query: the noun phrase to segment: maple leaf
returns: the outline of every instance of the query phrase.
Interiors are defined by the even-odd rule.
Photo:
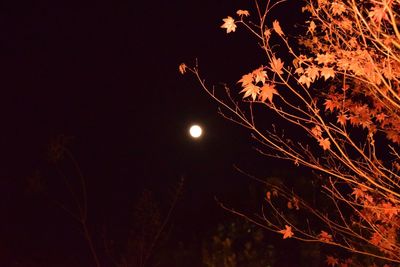
[[[371,244],[376,245],[374,246],[379,246],[380,242],[382,241],[382,237],[378,232],[374,232],[370,239]]]
[[[325,111],[328,110],[331,112],[332,112],[336,109],[334,108],[338,108],[338,104],[337,102],[330,99],[327,99],[324,104],[325,106]]]
[[[249,73],[242,76],[242,77],[238,82],[238,83],[242,83],[242,87],[244,87],[248,85],[253,83],[253,74],[251,73]]]
[[[268,41],[270,37],[271,33],[270,29],[266,29],[264,32],[264,35],[267,42],[268,42]]]
[[[295,74],[298,74],[299,75],[304,73],[304,69],[301,67],[300,67],[295,70]]]
[[[337,263],[339,263],[337,258],[335,258],[332,256],[327,256],[326,259],[326,264],[327,262],[328,266],[332,266],[333,267],[337,265],[339,264]]]
[[[242,16],[246,16],[246,17],[250,15],[249,11],[245,10],[237,10],[237,15]]]
[[[307,87],[308,89],[310,86],[312,81],[308,76],[304,75],[302,75],[298,80],[299,83],[301,84],[305,84]]]
[[[353,25],[352,21],[346,18],[343,18],[343,20],[339,21],[339,26],[345,30],[352,32],[353,30]],[[349,43],[351,46],[355,44],[352,43],[356,40],[352,39],[354,40],[349,41]]]
[[[322,136],[322,131],[319,125],[317,125],[311,129],[312,134],[317,138],[321,138]]]
[[[264,84],[267,77],[267,74],[263,67],[261,67],[257,69],[252,72],[252,74],[255,79],[255,83],[262,82]]]
[[[182,75],[183,74],[186,72],[187,67],[185,63],[183,63],[179,65],[179,71]]]
[[[381,23],[382,19],[387,20],[385,21],[390,21],[389,17],[387,13],[387,8],[384,6],[380,7],[374,6],[368,14],[375,23]]]
[[[387,116],[383,113],[379,113],[381,114],[377,114],[375,117],[378,122],[383,122]]]
[[[369,205],[369,204],[373,204],[374,202],[374,201],[373,197],[368,194],[365,194],[364,197],[366,201],[363,202],[366,203]]]
[[[321,70],[321,76],[323,76],[325,81],[331,77],[332,78],[334,78],[335,74],[334,69],[329,67],[323,67]]]
[[[323,139],[322,137],[319,141],[319,145],[324,149],[322,150],[329,150],[330,148],[331,142],[330,144],[329,138],[328,138]]]
[[[351,125],[356,126],[360,123],[360,118],[357,116],[350,116],[349,120],[350,120]]]
[[[276,91],[275,86],[274,84],[270,84],[266,83],[261,88],[260,96],[259,96],[261,101],[263,102],[267,99],[272,103],[273,96],[274,94],[278,94],[277,89]]]
[[[273,23],[273,28],[275,32],[281,36],[284,36],[284,34],[281,28],[278,20],[275,20]]]
[[[324,64],[324,65],[326,64],[333,63],[335,59],[335,56],[331,54],[327,53],[325,54],[317,54],[317,56],[315,60],[319,63],[317,64]]]
[[[283,234],[283,239],[290,238],[295,234],[292,231],[292,227],[287,225],[285,225],[285,229],[279,231],[279,233]]]
[[[346,124],[346,122],[348,119],[347,115],[343,114],[339,114],[337,117],[337,122],[341,124],[343,126],[347,125]]]
[[[387,202],[382,204],[382,208],[384,209],[383,213],[389,217],[390,220],[393,216],[394,216],[398,214],[398,208],[394,207],[391,203]]]
[[[331,6],[331,10],[333,15],[340,15],[345,12],[346,12],[345,6],[342,3],[338,2],[340,3],[336,2],[333,2]]]
[[[332,242],[332,235],[329,234],[325,231],[321,231],[321,232],[318,236],[319,240],[323,242]]]
[[[309,31],[311,35],[313,35],[315,31],[316,27],[316,23],[315,25],[314,21],[311,21],[309,26],[308,29],[307,34]]]
[[[317,67],[315,66],[311,66],[309,67],[305,70],[305,74],[309,77],[312,82],[319,77],[319,71]]]
[[[276,73],[282,75],[283,73],[282,69],[283,69],[284,64],[281,60],[280,58],[275,58],[275,55],[272,59],[271,63],[270,64],[272,70]]]
[[[229,17],[223,19],[224,24],[220,26],[222,27],[220,28],[225,28],[227,31],[227,33],[234,32],[235,32],[237,25],[236,27],[235,21],[231,16],[227,16]]]
[[[363,190],[359,188],[354,188],[352,193],[351,194],[351,195],[355,195],[355,200],[357,200],[359,198],[363,198],[365,194]]]
[[[249,84],[239,93],[244,93],[243,99],[244,98],[251,96],[252,100],[255,101],[260,90],[260,87],[253,84]]]

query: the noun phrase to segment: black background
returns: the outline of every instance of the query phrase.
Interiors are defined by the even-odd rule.
[[[14,262],[20,259],[49,258],[85,254],[86,244],[79,239],[78,228],[67,214],[54,205],[53,200],[65,200],[62,186],[57,187],[58,180],[49,169],[47,145],[59,135],[72,137],[68,147],[79,163],[88,183],[88,191],[90,222],[97,234],[105,224],[117,238],[128,228],[129,212],[139,193],[145,188],[152,190],[162,202],[181,177],[185,177],[184,192],[174,216],[174,225],[181,230],[174,238],[182,239],[201,234],[214,225],[225,213],[215,203],[214,196],[239,206],[245,204],[250,181],[231,168],[234,163],[268,176],[284,167],[271,159],[260,159],[252,149],[253,142],[246,130],[220,117],[217,113],[217,105],[207,96],[193,76],[179,74],[178,67],[182,61],[192,66],[197,58],[204,77],[209,84],[230,83],[236,91],[240,89],[234,85],[242,75],[264,63],[256,39],[242,28],[228,35],[220,26],[224,17],[233,16],[237,9],[251,9],[252,3],[223,0],[191,1],[176,0],[172,1],[50,1],[11,1],[0,6],[0,52],[1,76],[0,115],[1,131],[0,202],[1,212],[0,245],[4,258]],[[292,5],[278,9],[271,15],[271,19],[280,18],[282,26],[291,25],[299,8]],[[27,189],[28,181],[31,176],[45,177],[46,193],[39,196],[30,194]],[[204,126],[205,134],[200,140],[192,140],[186,132],[190,124],[198,122]],[[265,123],[273,123],[268,116]]]

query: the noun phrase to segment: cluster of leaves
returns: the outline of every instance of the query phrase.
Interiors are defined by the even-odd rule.
[[[326,214],[294,194],[292,190],[275,188],[267,194],[266,201],[270,209],[262,214],[265,228],[278,232],[285,238],[295,238],[307,241],[317,241],[345,249],[350,252],[394,263],[400,263],[400,156],[398,151],[400,143],[400,61],[399,0],[374,0],[346,1],[309,0],[302,10],[309,17],[304,26],[304,34],[299,34],[295,39],[302,48],[294,47],[277,19],[268,24],[267,16],[276,5],[268,1],[265,7],[256,1],[255,12],[258,22],[249,21],[250,12],[240,9],[235,18],[230,16],[224,19],[221,27],[228,33],[234,33],[241,24],[258,38],[268,61],[258,68],[242,76],[239,81],[245,102],[249,103],[250,112],[245,112],[242,106],[235,101],[228,90],[227,100],[222,99],[201,80],[198,68],[179,67],[183,74],[188,69],[195,74],[203,87],[222,107],[236,115],[235,121],[253,131],[261,146],[259,151],[265,155],[293,161],[295,165],[302,165],[317,172],[317,178],[321,179],[326,198],[334,208]],[[274,112],[284,120],[304,133],[303,137],[289,136],[290,140],[275,128],[264,128],[255,122],[260,115],[252,109],[256,103]],[[317,230],[309,226],[300,227],[275,205],[271,198],[284,198],[292,210],[299,210],[314,216],[324,228]],[[331,256],[326,260],[329,266],[346,266],[350,263]],[[283,46],[287,53],[279,58]],[[281,50],[275,51],[279,40]]]

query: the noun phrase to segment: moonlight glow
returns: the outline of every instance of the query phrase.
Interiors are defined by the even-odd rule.
[[[189,130],[190,135],[194,138],[199,138],[202,134],[202,128],[200,126],[196,125],[192,125]]]

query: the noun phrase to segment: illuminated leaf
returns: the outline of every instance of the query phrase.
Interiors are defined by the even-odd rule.
[[[335,267],[339,263],[337,258],[335,258],[332,256],[327,256],[326,258],[326,262],[328,266],[330,266]]]
[[[253,83],[253,74],[251,73],[249,73],[242,76],[242,77],[238,82],[238,83],[242,83],[242,87],[244,87],[252,83]]]
[[[394,207],[390,202],[386,202],[381,205],[383,209],[384,214],[388,216],[390,220],[393,216],[394,216],[398,214],[399,208]]]
[[[270,84],[266,83],[261,88],[260,96],[260,100],[264,103],[267,98],[270,102],[272,102],[273,96],[274,94],[278,94],[278,93],[275,88],[275,86],[274,84]]]
[[[348,119],[348,117],[344,114],[339,114],[337,117],[337,122],[341,124],[343,126],[345,126]]]
[[[255,101],[260,91],[260,87],[257,86],[253,84],[249,84],[245,86],[245,88],[239,93],[244,93],[243,99],[250,96],[251,97],[253,101]]]
[[[268,41],[270,37],[271,33],[270,29],[266,29],[264,32],[264,34],[266,41]]]
[[[325,81],[330,78],[334,78],[335,74],[334,69],[329,67],[323,67],[321,70],[321,76],[325,78],[324,79]]]
[[[339,103],[336,102],[336,101],[329,99],[327,99],[324,104],[325,106],[325,110],[330,110],[328,111],[332,112],[337,108],[339,107]]]
[[[292,231],[292,227],[287,225],[285,225],[285,229],[279,231],[279,233],[283,234],[283,239],[290,238],[295,234]]]
[[[222,27],[220,28],[225,28],[227,31],[227,33],[234,32],[235,32],[237,26],[236,25],[234,20],[231,16],[227,16],[229,17],[223,19],[224,24],[220,26]]]
[[[333,63],[335,59],[335,56],[331,54],[327,53],[325,54],[317,54],[317,56],[315,60],[319,63],[317,64],[325,64],[323,65]]]
[[[322,131],[319,125],[317,125],[311,129],[311,131],[315,138],[316,137],[317,139],[321,138],[322,135]]]
[[[257,69],[252,72],[252,74],[255,80],[255,83],[262,82],[264,84],[266,80],[267,76],[267,74],[263,67],[261,67]]]
[[[276,73],[282,75],[283,73],[282,69],[283,69],[284,64],[279,57],[278,59],[274,57],[273,57],[271,62],[270,65],[272,70]]]
[[[321,232],[318,236],[319,240],[323,242],[332,242],[332,235],[329,234],[325,231],[321,231]]]
[[[275,20],[273,23],[273,28],[275,32],[281,36],[284,36],[284,34],[281,28],[278,20]]]
[[[330,148],[331,142],[330,144],[329,138],[328,138],[323,139],[322,137],[319,141],[319,145],[324,149],[322,150],[329,150]]]
[[[333,15],[340,15],[345,12],[346,12],[346,9],[343,3],[339,2],[333,2],[331,5],[331,10]]]
[[[310,34],[312,35],[314,34],[316,27],[316,25],[314,21],[311,21],[309,26],[308,28],[308,32],[312,33]]]
[[[299,83],[301,84],[305,84],[307,87],[308,89],[310,86],[312,81],[311,80],[308,76],[304,75],[302,75],[298,80]]]
[[[246,17],[250,15],[248,11],[246,10],[239,10],[235,13],[237,13],[237,15],[242,16],[246,16]]]
[[[384,7],[386,6],[379,6],[381,7],[375,6],[374,5],[368,15],[376,23],[381,23],[382,20],[390,21],[389,17],[387,13],[387,8]]]
[[[319,76],[319,69],[315,66],[312,66],[308,67],[305,71],[305,73],[310,80],[312,81],[316,80]]]
[[[186,67],[185,63],[183,63],[179,65],[179,71],[182,75],[183,74],[186,72],[187,65]]]

